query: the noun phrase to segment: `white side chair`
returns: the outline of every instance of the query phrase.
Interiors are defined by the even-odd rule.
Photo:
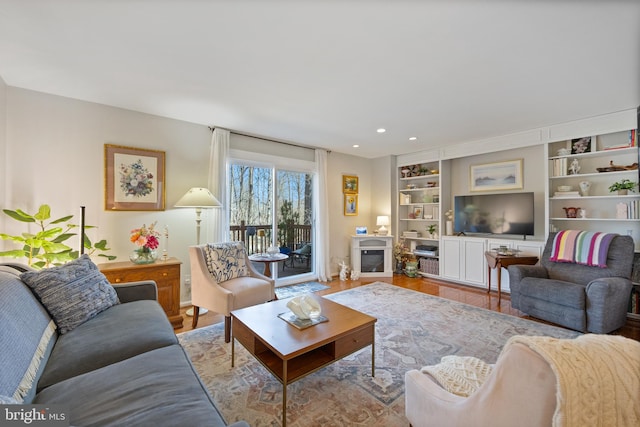
[[[436,379],[438,370],[432,375],[423,371],[433,372],[440,364],[418,370],[410,370],[405,375],[405,413],[412,427],[438,426],[459,427],[468,426],[485,427],[506,427],[519,426],[540,427],[574,425],[603,425],[636,426],[640,420],[637,398],[640,387],[640,342],[617,336],[587,334],[574,339],[555,339],[547,337],[512,337],[505,346],[492,370],[466,398],[454,391],[474,375],[448,375],[454,380],[446,385],[450,392]],[[546,347],[554,352],[544,351],[544,339],[556,343]],[[594,423],[583,424],[585,415]]]
[[[230,311],[259,304],[276,299],[274,287],[276,281],[259,273],[253,268],[242,241],[189,246],[189,251],[191,270],[192,303],[194,307],[194,313],[192,327],[196,329],[199,313],[199,308],[202,307],[221,314],[225,315],[225,342],[230,342],[231,332],[231,322]]]

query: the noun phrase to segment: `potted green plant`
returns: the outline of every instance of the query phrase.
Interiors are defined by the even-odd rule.
[[[610,192],[617,191],[619,195],[626,195],[629,190],[634,192],[634,188],[639,184],[628,179],[622,179],[622,180],[614,183],[608,188]]]
[[[436,233],[437,225],[435,224],[431,224],[426,227],[427,232],[429,233],[430,237],[435,239],[436,238],[435,233]]]
[[[79,251],[75,251],[63,242],[77,234],[70,231],[80,226],[67,222],[73,219],[73,214],[50,221],[51,215],[50,205],[42,204],[34,215],[29,214],[19,209],[15,210],[3,209],[4,213],[15,220],[26,223],[34,223],[39,230],[34,233],[25,232],[18,235],[11,235],[0,232],[0,239],[12,241],[23,246],[19,249],[4,251],[0,252],[0,257],[26,258],[29,266],[38,269],[63,264],[79,257]],[[87,254],[91,255],[97,251],[104,252],[109,251],[106,240],[93,243],[84,232],[83,244]],[[113,260],[117,257],[101,253],[97,256],[105,257],[109,260]],[[85,228],[96,228],[93,226],[85,226]]]

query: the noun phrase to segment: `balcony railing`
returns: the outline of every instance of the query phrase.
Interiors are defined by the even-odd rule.
[[[230,241],[244,241],[248,254],[265,252],[270,245],[271,247],[273,226],[271,224],[265,225],[247,225],[243,220],[240,225],[230,225]],[[311,225],[287,223],[284,227],[278,230],[279,234],[277,241],[281,247],[286,247],[292,250],[299,248],[303,243],[311,241]],[[264,230],[264,238],[258,236],[260,230]]]

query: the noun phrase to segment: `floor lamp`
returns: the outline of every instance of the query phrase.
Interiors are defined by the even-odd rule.
[[[206,209],[218,207],[222,207],[220,203],[212,193],[208,189],[204,188],[194,187],[189,190],[173,207],[190,208],[195,208],[196,218],[196,244],[200,245],[201,215],[202,209]],[[189,316],[193,316],[193,306],[185,313]],[[200,310],[200,314],[204,314],[209,310],[202,308]]]

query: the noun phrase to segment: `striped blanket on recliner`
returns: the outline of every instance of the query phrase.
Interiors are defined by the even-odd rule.
[[[556,234],[553,243],[552,251],[549,260],[555,262],[576,263],[591,266],[606,268],[607,255],[610,244],[613,239],[617,234],[609,233],[573,230],[562,230]]]

